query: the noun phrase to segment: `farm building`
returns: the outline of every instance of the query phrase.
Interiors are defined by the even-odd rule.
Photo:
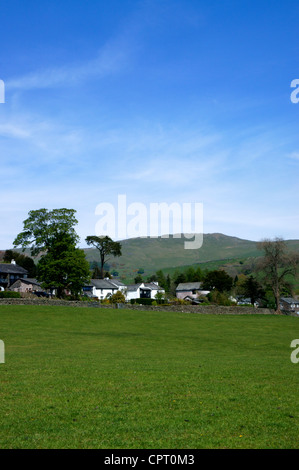
[[[202,282],[190,282],[186,283],[179,283],[176,289],[176,297],[180,299],[184,299],[188,300],[195,299],[200,295],[206,296],[210,291],[201,289]]]

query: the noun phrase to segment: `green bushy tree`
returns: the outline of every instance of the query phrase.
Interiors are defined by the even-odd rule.
[[[32,255],[41,255],[40,259],[37,266],[37,279],[40,280],[45,288],[57,289],[57,297],[62,296],[64,289],[69,289],[75,295],[79,294],[84,284],[89,281],[89,265],[87,262],[83,251],[76,247],[79,239],[74,227],[78,222],[75,217],[75,210],[66,208],[50,210],[44,209],[30,211],[29,216],[24,222],[24,230],[18,234],[14,242],[14,247],[20,246],[24,249],[29,247]]]

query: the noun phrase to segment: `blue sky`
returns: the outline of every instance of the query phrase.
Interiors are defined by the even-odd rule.
[[[298,198],[299,176],[299,104],[291,102],[291,81],[299,77],[298,1],[255,0],[112,0],[108,2],[100,0],[25,0],[1,1],[1,30],[0,78],[5,83],[5,103],[0,103],[1,222],[0,249],[10,248],[31,209],[71,207],[77,211],[77,230],[83,247],[85,236],[94,234],[98,216],[94,213],[98,204],[106,202],[117,206],[118,195],[125,195],[129,204],[140,203],[148,207],[152,203],[202,203],[204,208],[203,233],[217,232],[252,240],[281,236],[286,239],[299,238]]]

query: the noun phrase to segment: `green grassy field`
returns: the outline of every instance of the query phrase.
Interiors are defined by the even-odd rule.
[[[90,308],[13,306],[0,306],[0,338],[5,342],[5,363],[0,365],[0,407],[1,411],[0,448],[81,448],[135,449],[299,448],[299,365],[291,362],[291,341],[299,336],[299,318],[263,315],[238,316],[205,315]]]

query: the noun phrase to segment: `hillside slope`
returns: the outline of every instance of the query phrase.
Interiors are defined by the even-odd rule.
[[[122,247],[122,256],[119,258],[111,258],[108,262],[110,269],[118,271],[120,275],[125,275],[127,278],[136,275],[136,271],[140,268],[144,269],[146,276],[159,269],[163,269],[173,267],[180,267],[192,264],[216,260],[222,260],[234,258],[260,257],[262,253],[257,248],[255,241],[246,240],[218,233],[212,234],[204,234],[202,247],[200,249],[192,250],[184,248],[184,238],[173,238],[173,235],[168,238],[139,238],[129,239],[121,241]],[[91,248],[84,250],[88,261],[99,261],[99,256],[97,250]],[[299,252],[299,240],[290,240],[286,242],[292,250]]]
[[[225,260],[248,259],[253,259],[262,255],[261,251],[257,249],[257,242],[243,239],[218,233],[211,234],[204,234],[202,247],[198,249],[185,249],[184,246],[185,237],[175,238],[171,235],[167,238],[134,238],[121,241],[122,249],[122,256],[118,258],[111,257],[108,261],[110,271],[116,270],[122,278],[133,279],[140,268],[144,270],[145,278],[160,269],[171,272],[176,268],[178,268],[199,263],[220,264],[225,264]],[[84,251],[89,262],[100,262],[99,253],[95,248],[85,248]],[[286,240],[286,243],[290,250],[294,251],[299,253],[299,240]],[[30,255],[30,250],[26,249],[25,253]],[[0,257],[4,255],[4,251],[2,250]]]

